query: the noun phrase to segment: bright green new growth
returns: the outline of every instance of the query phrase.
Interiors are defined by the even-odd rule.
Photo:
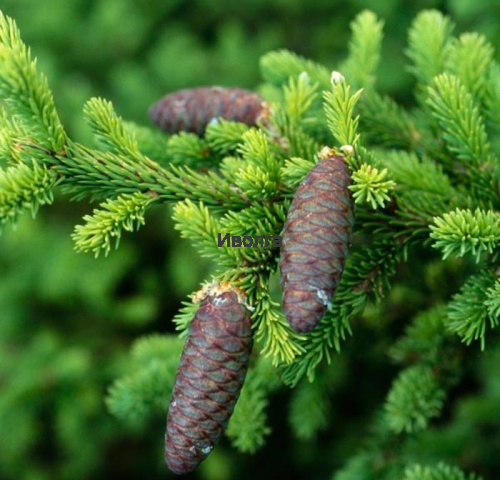
[[[247,453],[262,448],[271,429],[265,413],[270,394],[286,385],[295,386],[288,419],[296,436],[309,440],[329,423],[328,387],[321,368],[340,352],[343,343],[363,318],[363,312],[386,295],[402,261],[421,253],[443,267],[445,260],[470,278],[446,297],[432,296],[390,348],[391,359],[401,365],[401,372],[391,386],[373,435],[376,446],[366,445],[336,478],[373,478],[380,470],[404,480],[467,479],[456,467],[409,465],[416,460],[402,448],[394,452],[390,442],[402,442],[433,429],[433,421],[440,415],[449,388],[459,381],[460,360],[470,352],[463,346],[477,340],[484,350],[486,335],[494,337],[500,318],[500,169],[494,131],[500,127],[500,68],[486,39],[473,33],[453,38],[451,22],[437,11],[424,11],[412,22],[407,53],[416,82],[416,103],[408,110],[376,89],[376,72],[381,54],[383,23],[367,10],[354,19],[348,57],[338,73],[285,50],[267,53],[261,60],[262,78],[277,96],[256,127],[219,119],[210,123],[203,138],[184,131],[168,137],[160,132],[121,120],[109,102],[94,98],[86,103],[83,114],[94,135],[96,145],[84,145],[69,139],[60,123],[47,82],[37,71],[13,21],[0,15],[0,224],[14,223],[25,210],[35,213],[39,207],[51,203],[55,186],[78,200],[95,200],[101,203],[73,232],[76,250],[106,255],[117,246],[123,232],[132,232],[147,222],[149,208],[173,202],[174,227],[213,263],[213,280],[229,282],[244,290],[252,313],[256,358],[226,433],[236,448]],[[310,335],[299,335],[290,328],[283,315],[273,285],[279,257],[278,248],[219,245],[219,236],[280,236],[295,189],[319,159],[325,145],[344,156],[352,175],[351,191],[356,203],[353,244],[331,308]],[[139,423],[164,411],[186,331],[198,305],[189,300],[174,319],[181,336],[145,337],[133,347],[129,374],[114,384],[107,399],[110,410],[122,419]]]
[[[374,210],[379,206],[383,208],[386,201],[390,199],[388,194],[396,185],[394,181],[390,180],[386,180],[387,168],[380,171],[376,168],[364,163],[357,171],[353,172],[352,177],[354,184],[349,187],[352,192],[356,203],[369,203]]]
[[[75,246],[78,251],[87,252],[94,252],[97,257],[102,250],[106,256],[113,247],[118,248],[119,243],[122,231],[132,232],[145,223],[144,215],[148,206],[152,201],[151,197],[140,192],[133,194],[124,194],[113,200],[108,200],[101,205],[101,209],[95,209],[92,216],[87,214],[84,218],[87,224],[75,226],[75,231],[72,237],[75,242]]]
[[[0,61],[2,65],[2,74],[0,78],[0,96],[3,100],[3,107],[9,115],[18,115],[22,118],[26,132],[30,131],[30,136],[36,138],[40,145],[49,147],[55,151],[63,150],[67,140],[66,135],[58,117],[51,92],[45,77],[37,71],[36,62],[32,61],[29,50],[21,40],[19,32],[13,20],[6,17],[0,12]]]
[[[412,62],[411,71],[415,76],[422,87],[428,84],[434,77],[442,72],[445,66],[448,52],[450,39],[454,26],[449,19],[443,16],[439,11],[432,10],[422,12],[418,15],[409,31],[408,40],[409,44],[407,54]]]
[[[34,217],[40,206],[51,204],[53,200],[52,190],[58,181],[53,174],[45,168],[35,165],[31,168],[24,164],[21,164],[17,167],[9,167],[0,172],[0,228],[7,223],[15,223],[19,216],[25,210],[29,210]]]
[[[435,239],[434,247],[440,249],[443,253],[443,258],[445,259],[452,255],[461,257],[469,252],[476,257],[476,262],[479,262],[481,253],[487,253],[492,254],[500,241],[500,214],[491,210],[485,211],[478,209],[474,212],[470,210],[464,210],[456,209],[456,210],[435,218],[435,225],[430,226],[432,232],[430,237]]]
[[[372,87],[376,79],[376,71],[379,65],[383,34],[383,22],[379,20],[373,12],[366,10],[358,15],[355,20],[351,23],[352,37],[349,47],[349,53],[347,59],[342,66],[341,70],[349,83],[357,88],[363,88]]]

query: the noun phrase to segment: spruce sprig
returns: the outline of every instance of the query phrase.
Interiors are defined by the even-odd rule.
[[[383,208],[386,201],[390,199],[388,194],[396,185],[394,181],[386,179],[387,168],[380,171],[376,168],[364,163],[357,171],[353,172],[352,178],[354,183],[348,188],[353,192],[353,196],[356,202],[361,204],[366,203],[370,204],[374,210],[379,206]]]
[[[437,10],[425,10],[418,14],[413,22],[408,35],[408,48],[406,53],[412,62],[410,69],[417,79],[420,86],[424,87],[429,84],[434,77],[442,72],[446,63],[449,52],[449,44],[454,26],[450,19]]]
[[[139,229],[145,222],[145,215],[146,209],[157,199],[141,192],[131,194],[124,194],[113,200],[108,200],[102,204],[100,209],[95,209],[92,215],[84,216],[85,224],[76,226],[72,237],[75,243],[76,251],[87,252],[93,252],[97,258],[102,251],[106,256],[114,245],[114,249],[118,248],[122,231],[132,232]]]
[[[380,61],[381,46],[383,35],[383,21],[379,20],[375,14],[369,10],[365,10],[358,14],[355,19],[351,22],[351,38],[349,45],[348,57],[341,68],[350,85],[357,89],[371,87],[375,81],[375,73]]]
[[[260,357],[250,368],[233,414],[229,422],[226,434],[231,441],[232,445],[242,452],[254,453],[265,445],[266,437],[273,431],[268,424],[267,414],[266,410],[269,402],[268,396],[281,385],[275,371],[270,361],[264,357]]]
[[[491,157],[491,149],[487,138],[485,126],[477,104],[468,90],[458,77],[448,74],[442,74],[435,77],[428,91],[429,95],[428,104],[444,132],[443,137],[450,151],[468,167],[472,166],[476,167],[489,161]]]
[[[302,72],[297,78],[290,77],[289,83],[283,88],[284,102],[284,107],[292,124],[296,124],[300,125],[303,118],[313,105],[318,97],[318,84],[311,81],[307,72]]]
[[[206,141],[195,134],[187,132],[179,132],[179,133],[171,136],[168,141],[167,146],[167,150],[169,157],[169,163],[188,166],[196,170],[205,167],[210,166],[211,163],[215,163],[211,157],[211,151]]]
[[[481,477],[474,474],[467,474],[455,466],[447,464],[443,462],[440,462],[435,465],[427,465],[415,464],[410,466],[405,469],[403,480],[481,480]]]
[[[106,401],[109,410],[116,416],[126,422],[137,424],[142,423],[153,414],[164,414],[164,410],[173,387],[177,367],[182,347],[182,341],[176,336],[170,336],[150,335],[136,341],[133,346],[127,374],[115,382],[109,391]]]
[[[492,45],[480,34],[474,32],[461,34],[458,39],[453,39],[450,43],[450,47],[445,67],[446,71],[456,75],[471,94],[478,100],[482,100],[484,96],[485,92],[488,73],[492,63],[494,52]]]
[[[355,149],[359,142],[360,136],[358,132],[359,116],[355,116],[354,112],[354,108],[362,93],[361,88],[351,95],[351,88],[342,75],[335,75],[334,71],[332,84],[333,86],[332,91],[324,91],[324,106],[328,125],[332,134],[337,142],[340,146],[349,145]]]
[[[91,98],[84,106],[83,112],[86,119],[99,144],[104,150],[108,150],[117,154],[121,154],[126,156],[138,163],[145,162],[144,157],[140,151],[138,144],[130,133],[125,127],[123,121],[115,112],[110,102],[100,98]]]
[[[468,281],[463,285],[459,293],[455,294],[448,306],[448,318],[446,322],[447,327],[451,332],[455,333],[468,345],[477,340],[480,341],[481,350],[485,350],[486,339],[486,335],[488,328],[495,328],[500,322],[500,318],[498,314],[498,308],[491,308],[498,305],[498,299],[495,294],[497,292],[495,275],[490,270],[485,270],[470,277]]]
[[[439,415],[445,398],[445,393],[441,388],[431,368],[424,365],[416,365],[404,370],[395,381],[388,395],[385,407],[387,421],[390,429],[396,433],[418,431],[426,428],[430,420]]]
[[[252,316],[254,320],[255,336],[255,341],[262,345],[261,350],[262,354],[271,358],[274,365],[287,364],[291,364],[299,354],[301,354],[305,351],[300,342],[304,342],[304,337],[300,335],[290,328],[284,317],[283,313],[276,302],[272,300],[268,291],[263,287],[267,281],[263,275],[254,276],[253,282],[254,288],[246,288],[250,293],[250,299],[255,307]]]
[[[276,50],[265,54],[261,59],[260,64],[261,74],[264,80],[269,83],[277,86],[281,86],[287,83],[290,77],[298,77],[302,72],[306,72],[312,82],[317,82],[322,90],[329,88],[330,72],[323,66],[287,50]]]
[[[176,203],[172,217],[175,223],[175,228],[180,231],[182,237],[191,240],[202,256],[213,259],[219,260],[219,267],[223,267],[234,266],[238,261],[237,249],[228,248],[225,244],[221,247],[218,246],[219,235],[224,236],[221,232],[223,231],[219,221],[208,209],[202,202],[196,204],[190,200],[187,200]],[[225,260],[220,259],[223,251],[225,255]]]
[[[229,121],[222,119],[214,119],[207,127],[205,137],[209,147],[218,153],[226,155],[235,152],[242,141],[243,134],[249,130],[249,127],[245,124],[237,122]]]
[[[0,170],[0,228],[7,223],[16,223],[19,217],[24,211],[29,211],[34,217],[40,206],[53,203],[53,194],[52,192],[58,181],[57,177],[53,173],[43,166],[39,166],[35,164],[31,167],[24,164],[20,164],[15,167],[9,167],[4,170]]]
[[[443,260],[453,255],[459,257],[461,257],[468,253],[474,254],[476,262],[479,262],[482,253],[487,253],[492,254],[496,249],[500,248],[500,214],[490,210],[486,211],[479,209],[474,211],[468,210],[457,209],[451,212],[446,213],[441,217],[434,217],[434,225],[430,225],[431,232],[430,237],[435,240],[433,246],[443,252]]]
[[[42,145],[56,152],[63,150],[67,141],[67,137],[56,111],[53,98],[46,77],[37,71],[36,62],[32,60],[29,50],[26,45],[22,42],[20,33],[14,21],[0,12],[0,63],[2,67],[2,73],[0,77],[0,98],[4,99],[4,105],[10,114],[18,115],[25,123],[26,130],[30,131]]]

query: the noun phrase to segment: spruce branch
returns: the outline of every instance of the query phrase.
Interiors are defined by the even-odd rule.
[[[285,219],[288,205],[287,200],[283,204],[279,203],[265,204],[256,204],[249,207],[238,212],[228,212],[221,220],[221,228],[225,231],[229,232],[233,235],[244,236],[276,236],[282,230]],[[259,248],[255,245],[254,248]]]
[[[276,181],[279,180],[279,174],[280,164],[278,160],[277,155],[265,134],[261,131],[256,129],[251,129],[243,134],[243,141],[238,148],[238,152],[242,157],[245,162],[268,172],[271,179]]]
[[[351,39],[349,43],[349,48],[348,57],[341,68],[349,82],[355,88],[365,88],[373,86],[375,79],[375,73],[380,60],[380,54],[383,35],[383,21],[380,21],[374,13],[368,10],[363,10],[351,23]]]
[[[457,209],[451,212],[446,213],[441,217],[434,217],[434,225],[430,225],[431,232],[430,237],[435,240],[433,246],[443,252],[443,259],[453,256],[461,257],[468,253],[474,254],[476,262],[479,262],[481,254],[486,253],[492,254],[500,245],[500,213],[489,210],[485,211],[477,208],[474,212],[470,210]]]
[[[378,458],[377,454],[373,452],[363,450],[348,459],[345,464],[340,470],[336,472],[332,478],[332,480],[356,480],[368,478],[373,475],[373,464],[377,462]]]
[[[264,446],[267,436],[271,433],[271,429],[267,424],[267,416],[265,411],[268,402],[265,393],[265,389],[260,383],[256,385],[252,380],[251,375],[247,375],[245,383],[225,433],[230,439],[233,446],[242,452],[249,453],[254,453]]]
[[[321,143],[315,138],[298,126],[289,126],[283,130],[285,137],[288,141],[289,152],[288,153],[290,157],[299,157],[307,159],[315,159],[317,156],[317,152],[321,151]],[[323,120],[324,114],[321,109],[318,113],[318,123],[323,127],[317,131],[319,136],[321,130],[321,138],[323,138],[324,132],[327,128]]]
[[[447,74],[443,74],[436,77],[428,89],[428,96],[427,103],[443,132],[442,137],[448,150],[455,155],[461,164],[456,173],[461,174],[464,169],[471,183],[471,189],[477,198],[487,202],[492,199],[497,200],[500,195],[500,169],[497,158],[493,155],[487,136],[484,120],[474,99],[457,77]]]
[[[40,206],[52,203],[53,199],[52,189],[56,186],[58,179],[52,172],[43,166],[39,166],[35,164],[31,167],[22,163],[15,167],[9,167],[4,170],[0,170],[0,227],[8,223],[15,223],[22,212],[28,210],[34,216]]]
[[[431,368],[424,365],[415,365],[404,370],[394,382],[388,395],[385,406],[386,419],[391,430],[396,433],[421,431],[426,428],[430,420],[440,414],[446,394],[439,385]]]
[[[284,86],[283,90],[284,98],[284,107],[292,124],[300,124],[305,114],[309,111],[311,107],[316,101],[318,97],[317,88],[318,90],[318,84],[311,81],[307,72],[303,72],[297,77],[291,77],[288,84]]]
[[[188,239],[193,243],[202,256],[216,260],[219,260],[219,267],[225,267],[234,266],[238,261],[237,248],[231,248],[225,245],[218,247],[218,234],[224,236],[223,230],[218,219],[213,216],[205,205],[201,201],[198,205],[189,200],[176,203],[172,217],[175,223],[175,228],[180,231],[181,237]],[[221,257],[221,252],[225,257],[225,261]]]
[[[408,47],[407,54],[413,64],[410,69],[418,81],[420,85],[427,85],[437,75],[443,72],[449,51],[449,42],[454,26],[447,17],[437,10],[424,10],[417,15],[409,31],[408,40]]]
[[[467,89],[474,96],[476,100],[482,100],[486,87],[487,75],[493,59],[494,50],[491,44],[481,35],[477,33],[464,33],[458,38],[450,42],[450,47],[446,63],[446,71],[456,75]]]
[[[304,350],[299,342],[305,338],[292,330],[286,321],[282,312],[277,303],[272,300],[267,290],[263,288],[263,284],[268,282],[261,276],[257,276],[253,283],[255,286],[252,291],[248,290],[250,300],[254,306],[254,310],[252,315],[255,332],[255,341],[262,345],[261,352],[262,356],[269,357],[272,361],[273,365],[284,364],[290,364],[298,354],[301,354]]]
[[[491,153],[484,124],[477,105],[469,92],[457,76],[446,74],[442,74],[435,77],[428,91],[429,96],[427,102],[440,126],[443,130],[443,137],[450,151],[467,166],[478,167],[490,161]]]
[[[306,376],[310,382],[314,381],[316,367],[324,360],[330,363],[333,349],[339,352],[341,343],[351,331],[350,320],[362,312],[370,295],[381,298],[389,286],[388,280],[394,273],[397,264],[401,259],[404,250],[401,245],[395,245],[393,236],[381,241],[377,241],[365,248],[363,252],[352,252],[348,258],[346,266],[332,304],[332,308],[324,315],[319,324],[312,332],[307,335],[307,341],[300,343],[303,350],[293,363],[283,369],[282,377],[284,382],[291,386],[295,386],[302,377]]]
[[[276,197],[279,190],[280,182],[280,171],[281,165],[278,156],[272,147],[264,133],[255,129],[251,129],[243,135],[243,143],[238,147],[238,151],[245,163],[245,167],[240,171],[234,183],[251,198],[257,200],[270,200]]]
[[[247,195],[213,171],[209,171],[203,174],[196,172],[188,167],[179,167],[172,165],[169,170],[164,170],[163,177],[158,180],[163,187],[158,193],[166,199],[164,200],[191,199],[194,201],[199,200],[212,207],[214,211],[226,211],[230,209],[238,210],[249,206],[251,203]]]
[[[384,152],[376,155],[381,164],[388,168],[391,176],[396,182],[398,190],[412,190],[416,196],[424,192],[439,194],[450,200],[456,193],[451,184],[449,176],[444,173],[442,166],[429,158],[425,156],[421,158],[413,152],[409,152],[398,150]]]
[[[298,77],[302,72],[306,72],[312,82],[318,83],[321,89],[328,89],[330,84],[330,72],[323,66],[287,50],[276,50],[268,53],[261,57],[260,64],[261,74],[264,80],[269,83],[274,85],[281,86],[287,83],[290,77]]]
[[[357,131],[359,120],[359,116],[354,116],[354,108],[362,93],[361,89],[351,95],[351,87],[347,83],[343,77],[333,82],[333,90],[324,92],[324,105],[328,126],[332,134],[340,146],[349,145],[355,148],[359,142],[359,135]]]
[[[299,157],[311,159],[315,158],[316,154],[321,148],[320,140],[331,137],[327,128],[322,107],[322,103],[319,99],[310,109],[307,116],[302,119],[292,119],[289,114],[281,104],[274,105],[271,111],[269,122],[271,126],[267,131],[268,136],[276,142],[279,143],[289,156]]]
[[[303,381],[295,388],[290,407],[289,420],[295,434],[299,439],[306,440],[311,440],[318,432],[326,427],[328,423],[329,412],[330,413],[326,387],[323,382],[316,380],[313,384]]]
[[[139,229],[145,222],[145,213],[148,207],[159,198],[139,192],[132,194],[124,194],[112,200],[108,200],[102,204],[100,209],[95,209],[92,215],[86,215],[84,219],[86,223],[83,225],[77,225],[72,236],[77,251],[86,252],[93,252],[97,258],[102,251],[107,256],[114,243],[115,250],[117,248],[123,231],[132,232]]]
[[[155,162],[144,157],[144,162],[137,164],[131,161],[129,157],[109,152],[102,152],[72,142],[65,155],[52,155],[46,151],[45,162],[58,174],[63,177],[62,184],[66,192],[71,194],[77,199],[89,198],[100,200],[116,197],[121,194],[141,192],[159,196],[162,202],[175,201],[186,198],[203,202],[220,210],[231,208],[242,208],[248,203],[248,199],[216,173],[211,171],[203,174],[186,167],[173,165],[163,168]],[[37,145],[26,145],[26,150],[41,150]]]
[[[173,135],[168,139],[167,150],[172,162],[178,165],[184,165],[194,169],[198,169],[211,164],[215,163],[211,157],[211,152],[206,141],[195,134],[186,132],[180,132],[179,134]]]
[[[437,305],[418,314],[413,320],[411,324],[406,327],[404,335],[394,344],[390,351],[390,354],[393,360],[400,363],[408,362],[416,358],[421,359],[425,358],[430,363],[437,364],[441,350],[445,335],[445,322],[447,315],[446,305]]]
[[[115,112],[113,108],[112,103],[101,98],[92,98],[85,103],[83,111],[84,116],[96,138],[100,147],[111,152],[128,157],[133,161],[139,163],[144,162],[144,157],[140,151],[137,143],[129,131],[127,131],[122,120]]]
[[[160,181],[167,183],[165,176],[158,165],[136,165],[124,155],[92,149],[79,144],[71,143],[65,155],[51,155],[47,151],[46,163],[62,177],[63,190],[79,200],[89,197],[93,200],[105,200],[109,198],[115,198],[122,194],[132,194],[139,191],[146,192],[150,191],[160,195],[161,188]],[[37,145],[31,146],[27,145],[27,149],[38,149]]]
[[[199,303],[192,301],[183,301],[182,306],[174,317],[173,321],[176,326],[176,329],[179,333],[179,339],[185,340],[188,334],[188,329],[191,322],[199,307]],[[196,293],[190,296],[193,299]]]
[[[393,235],[408,242],[428,242],[429,236],[429,225],[433,222],[433,218],[446,212],[450,206],[467,205],[467,198],[460,194],[451,184],[449,176],[444,173],[440,165],[426,157],[420,158],[413,152],[397,151],[385,151],[375,151],[369,163],[387,168],[390,176],[396,183],[393,193],[393,200],[389,211],[367,211],[363,208],[358,208],[357,217],[362,229],[371,234],[382,234]],[[363,149],[361,149],[362,157],[365,157]]]
[[[246,247],[240,241],[240,245],[235,245],[233,240],[223,240],[228,233],[233,236],[240,234],[244,236],[262,236],[268,233],[265,229],[273,227],[269,223],[266,225],[265,217],[260,221],[255,222],[255,217],[247,210],[258,211],[258,207],[248,209],[237,214],[230,212],[225,218],[217,219],[201,201],[198,205],[189,200],[177,203],[174,209],[173,219],[176,223],[175,228],[179,230],[183,238],[189,239],[203,256],[218,260],[217,271],[222,275],[221,280],[232,280],[240,285],[244,290],[248,291],[244,284],[245,275],[251,275],[264,271],[269,271],[276,266],[270,262],[276,252],[262,239],[258,246]],[[260,213],[269,216],[269,211],[265,208]],[[248,231],[240,230],[239,226],[249,229]],[[244,221],[247,217],[253,222]],[[255,224],[259,231],[255,233]],[[219,246],[221,240],[223,245]]]
[[[412,116],[391,98],[377,92],[372,89],[367,89],[364,93],[359,101],[360,122],[363,138],[367,138],[372,144],[395,148],[401,148],[410,150],[414,148],[421,139],[422,133],[418,131]]]
[[[283,180],[289,188],[295,190],[303,179],[309,172],[314,165],[312,161],[302,158],[293,157],[287,160],[286,160],[281,173]]]
[[[456,293],[448,305],[448,318],[446,324],[448,329],[459,336],[463,342],[469,345],[476,340],[480,340],[481,350],[484,350],[485,346],[487,327],[494,328],[500,323],[500,319],[497,308],[492,308],[492,296],[496,290],[495,285],[495,275],[490,271],[484,271],[472,276],[463,286],[458,294]],[[493,307],[498,303],[498,299],[493,299]]]
[[[271,432],[271,428],[268,426],[266,409],[268,404],[268,395],[280,385],[276,375],[275,370],[267,359],[261,356],[257,360],[254,366],[249,371],[239,398],[236,404],[234,412],[230,419],[226,433],[227,437],[231,440],[232,445],[242,452],[254,453],[258,450],[265,444],[266,438]]]
[[[485,96],[484,100],[486,108],[486,112],[485,114],[490,123],[498,130],[500,127],[500,65],[495,61],[492,62],[486,76],[485,83]]]
[[[487,308],[489,317],[491,318],[492,324],[500,324],[500,279],[496,279],[495,284],[486,291],[486,298],[485,305]]]
[[[0,104],[0,167],[17,166],[23,159],[19,147],[19,142],[22,140],[26,141],[29,140],[29,136],[18,117],[9,115]]]
[[[177,336],[164,336],[155,335],[144,337],[136,341],[132,349],[131,365],[129,367],[133,372],[115,381],[109,390],[106,400],[107,406],[111,413],[122,420],[132,423],[141,423],[155,414],[164,414],[173,385],[182,347],[182,343]]]
[[[352,174],[353,185],[349,186],[349,190],[353,192],[355,203],[360,204],[369,203],[374,210],[379,206],[383,208],[386,201],[389,201],[390,198],[388,194],[396,185],[394,181],[386,179],[387,173],[387,168],[380,171],[376,168],[370,165],[363,163],[359,169]]]
[[[46,77],[37,72],[36,61],[31,60],[31,56],[28,48],[21,40],[20,33],[14,21],[0,12],[0,97],[10,114],[19,115],[26,127],[41,145],[57,152],[61,151],[65,148],[67,137],[57,114],[52,94],[48,86]]]
[[[408,235],[415,240],[427,243],[429,240],[429,226],[432,222],[435,216],[441,214],[449,208],[450,204],[448,199],[443,195],[431,192],[415,191],[411,190],[398,192],[396,195],[397,208],[396,212],[397,216],[393,217],[389,220],[390,224],[398,229],[398,236],[404,236]]]
[[[130,121],[123,121],[122,124],[125,131],[129,137],[135,139],[138,145],[140,152],[145,156],[150,158],[162,166],[168,166],[172,160],[168,151],[168,141],[169,137],[163,132],[159,130],[137,124]]]
[[[433,466],[426,466],[418,464],[414,464],[406,468],[404,472],[404,476],[403,480],[481,480],[481,477],[471,474],[467,475],[456,466],[449,465],[443,462],[441,462]]]
[[[230,154],[235,152],[240,144],[243,140],[243,134],[249,130],[248,125],[242,123],[224,120],[225,119],[216,119],[209,123],[206,130],[205,135],[206,140],[210,148],[222,155]]]

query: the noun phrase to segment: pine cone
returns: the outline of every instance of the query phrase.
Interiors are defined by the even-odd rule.
[[[188,337],[185,343],[169,407],[165,443],[165,456],[167,464],[171,471],[177,474],[187,473],[193,470],[205,459],[221,436],[233,411],[245,378],[252,346],[251,322],[248,310],[241,298],[240,292],[230,286],[219,286],[213,288],[202,302],[191,323]]]
[[[283,309],[291,327],[300,332],[309,332],[316,326],[330,304],[340,279],[348,252],[351,232],[354,220],[352,198],[348,189],[350,182],[349,172],[343,157],[335,154],[328,148],[328,152],[308,174],[297,189],[288,213],[284,229],[280,263],[281,281],[283,296]]]
[[[199,135],[203,134],[206,127],[212,119],[220,117],[229,120],[241,122],[250,125],[254,125],[262,110],[263,99],[256,93],[238,88],[210,87],[201,87],[190,89],[185,89],[170,94],[162,98],[151,107],[149,112],[151,120],[160,128],[170,133],[176,133],[182,131],[194,132]]]

